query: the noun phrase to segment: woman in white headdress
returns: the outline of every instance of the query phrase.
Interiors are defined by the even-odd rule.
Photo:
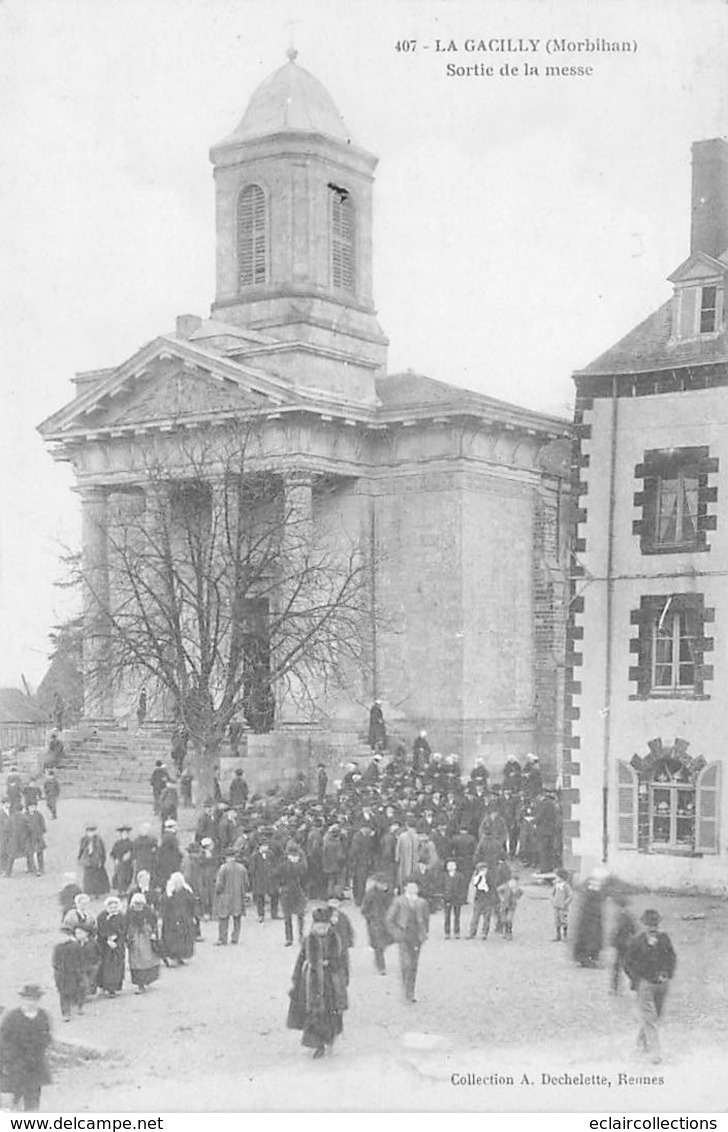
[[[144,992],[149,984],[155,981],[159,975],[160,959],[157,953],[158,942],[157,935],[157,918],[152,909],[148,907],[144,895],[139,892],[131,896],[126,918],[126,941],[128,949],[130,975],[138,993]]]
[[[169,877],[161,907],[162,923],[162,941],[166,956],[181,965],[193,956],[196,932],[196,898],[181,872],[175,872]]]

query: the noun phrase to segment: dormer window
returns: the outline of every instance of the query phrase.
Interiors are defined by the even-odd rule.
[[[701,287],[700,324],[700,334],[713,333],[717,328],[717,319],[718,309],[717,304],[718,288],[714,285]]]

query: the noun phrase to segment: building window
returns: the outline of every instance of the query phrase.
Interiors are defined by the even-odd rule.
[[[642,757],[635,754],[630,762],[619,761],[617,769],[618,843],[620,848],[638,849],[644,852],[660,852],[690,855],[718,853],[719,843],[720,763],[706,764],[705,758],[692,758],[687,751],[689,744],[678,738],[672,747],[663,745],[659,738],[649,743],[649,753]]]
[[[660,554],[708,551],[707,531],[716,529],[717,519],[715,513],[710,511],[710,505],[717,501],[717,486],[709,480],[718,471],[718,460],[710,457],[708,447],[697,447],[647,451],[643,461],[635,470],[635,478],[643,480],[643,489],[634,495],[634,502],[641,512],[641,517],[633,522],[633,532],[639,535],[642,554]]]
[[[330,206],[331,256],[331,279],[333,287],[352,292],[356,290],[355,263],[355,213],[350,193],[344,188],[329,183]]]
[[[237,243],[238,265],[238,284],[240,288],[267,282],[267,225],[265,193],[259,185],[248,185],[239,193],[237,205]]]
[[[701,294],[700,317],[700,333],[713,333],[717,328],[717,298],[718,290],[715,285],[701,287]]]
[[[659,619],[653,623],[652,646],[652,685],[653,689],[693,690],[695,679],[695,654],[696,624],[693,610],[687,609],[670,611],[672,598],[668,597]]]
[[[714,609],[704,608],[703,595],[691,593],[662,595],[646,595],[641,598],[640,608],[632,611],[630,622],[638,627],[638,636],[630,642],[630,651],[637,654],[637,664],[630,667],[629,678],[637,684],[635,699],[675,697],[706,698],[705,683],[713,678],[713,667],[705,663],[705,654],[713,649],[713,638],[705,636],[705,625],[714,620]]]

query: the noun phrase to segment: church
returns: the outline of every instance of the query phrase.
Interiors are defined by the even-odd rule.
[[[409,746],[418,729],[427,729],[434,751],[459,753],[467,769],[479,756],[498,774],[507,755],[538,751],[547,781],[559,777],[563,736],[565,631],[568,599],[570,423],[417,373],[388,371],[386,337],[379,324],[373,298],[372,216],[376,157],[353,140],[330,94],[298,61],[292,48],[286,62],[255,90],[236,129],[210,149],[216,205],[216,289],[209,316],[187,314],[120,364],[75,376],[75,398],[39,426],[54,459],[72,463],[82,509],[83,565],[99,579],[93,601],[110,601],[107,526],[120,509],[150,507],[151,493],[139,454],[150,445],[184,480],[179,441],[199,429],[228,431],[254,416],[260,428],[262,461],[296,511],[363,544],[371,562],[369,666],[352,674],[348,689],[314,695],[307,711],[288,700],[285,688],[273,688],[271,717],[247,736],[247,753],[263,779],[307,770],[320,760],[335,768],[364,740],[370,703],[380,701],[389,733]],[[128,727],[139,689],[110,682],[85,686],[84,719],[109,731]],[[165,725],[164,701],[150,690],[148,720]],[[89,634],[83,662],[92,665],[97,644]]]

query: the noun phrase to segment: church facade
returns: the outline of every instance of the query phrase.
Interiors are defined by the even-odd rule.
[[[200,429],[226,431],[254,418],[260,439],[258,465],[277,478],[292,509],[360,544],[371,564],[369,650],[373,663],[352,676],[348,689],[315,697],[308,713],[286,701],[285,689],[273,689],[274,711],[249,742],[263,750],[307,750],[309,759],[328,758],[360,739],[372,700],[381,701],[389,730],[409,742],[418,729],[427,728],[435,749],[461,754],[467,767],[479,756],[498,771],[507,755],[539,750],[547,779],[557,779],[562,746],[569,513],[569,423],[409,371],[391,374],[387,367],[387,340],[378,323],[373,299],[372,207],[376,158],[353,142],[331,96],[289,53],[289,61],[257,88],[237,129],[211,150],[216,196],[217,289],[209,317],[181,315],[172,333],[163,333],[117,366],[76,376],[76,397],[39,427],[55,459],[72,462],[83,514],[83,565],[97,577],[93,602],[114,601],[109,591],[107,534],[110,516],[154,505],[142,455],[153,444],[158,459],[185,479],[184,440]],[[109,683],[86,688],[85,718],[110,726],[129,718],[138,690]],[[88,636],[85,663],[92,665],[97,644]],[[150,697],[150,713],[164,716],[164,705]]]

